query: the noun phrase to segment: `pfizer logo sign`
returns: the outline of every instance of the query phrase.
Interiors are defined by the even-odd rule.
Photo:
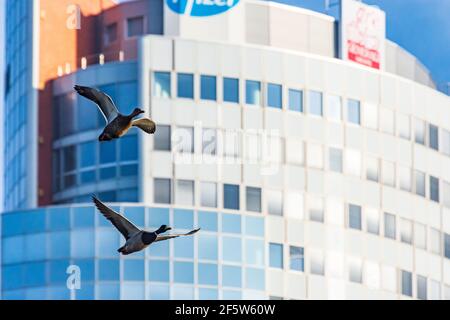
[[[168,7],[173,11],[179,14],[184,15],[195,17],[202,17],[211,16],[223,13],[231,9],[237,5],[241,0],[166,0]]]

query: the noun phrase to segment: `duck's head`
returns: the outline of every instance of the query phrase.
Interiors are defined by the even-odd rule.
[[[157,231],[157,233],[163,233],[168,231],[172,229],[173,228],[166,226],[168,225],[161,225],[161,226]]]
[[[134,117],[135,117],[141,114],[145,113],[145,111],[139,108],[135,108],[132,113],[131,115]]]
[[[105,133],[103,133],[99,136],[98,140],[101,142],[104,141],[108,141],[112,140],[112,138],[109,134]]]

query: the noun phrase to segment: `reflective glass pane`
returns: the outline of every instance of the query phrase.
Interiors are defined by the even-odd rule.
[[[264,242],[261,240],[250,239],[246,239],[245,243],[246,245],[245,250],[246,254],[246,258],[245,260],[247,264],[257,265],[260,266],[264,265]]]
[[[171,95],[171,76],[169,72],[154,72],[153,94],[154,97],[163,98],[169,98]]]
[[[194,88],[194,78],[192,74],[179,73],[177,77],[177,89],[178,97],[181,98],[188,98],[193,99],[194,93],[193,86]]]
[[[250,289],[259,290],[264,290],[265,286],[265,274],[264,269],[248,268],[246,268],[246,288]]]
[[[200,259],[217,260],[218,256],[218,240],[217,236],[204,235],[202,234],[198,236],[198,258]]]
[[[290,270],[299,271],[303,272],[304,270],[304,250],[302,247],[290,246],[289,249],[290,249],[289,254],[290,252]]]
[[[223,100],[226,102],[239,103],[239,79],[229,78],[223,78],[223,96],[224,94]]]
[[[119,260],[117,259],[110,259],[106,260],[101,258],[98,262],[98,280],[103,281],[119,281],[120,279],[120,267]]]
[[[217,90],[216,85],[217,87],[216,81],[216,77],[214,76],[201,75],[201,99],[206,100],[211,100],[215,101],[216,99]]]
[[[242,260],[242,251],[241,238],[235,237],[228,237],[224,236],[222,239],[222,258],[224,261],[237,262],[241,262]]]
[[[281,109],[282,107],[282,86],[277,84],[269,83],[267,85],[267,95],[268,93],[267,100],[267,106],[277,108]]]
[[[217,231],[218,229],[218,220],[217,213],[213,212],[199,211],[198,214],[198,225],[201,226],[202,230],[209,231]]]
[[[350,203],[348,207],[349,213],[349,228],[360,230],[361,230],[362,226],[361,219],[361,207],[356,205],[351,204]]]
[[[246,80],[246,104],[255,105],[261,105],[261,83],[258,81]]]
[[[171,202],[171,180],[169,179],[155,178],[154,181],[154,201],[155,203],[166,204],[170,204]]]
[[[198,282],[199,284],[208,285],[217,285],[218,283],[218,268],[216,264],[199,263],[198,266]]]
[[[126,281],[144,281],[145,279],[145,273],[144,260],[130,259],[128,260],[129,259],[123,261],[123,279]]]
[[[240,215],[226,214],[222,214],[222,232],[231,233],[241,233],[241,217]]]
[[[192,284],[194,280],[194,268],[193,263],[187,262],[175,262],[173,263],[174,273],[174,282],[183,283],[188,283]]]
[[[191,230],[193,227],[193,211],[189,210],[185,210],[175,209],[173,215],[174,213],[174,228],[179,229],[186,229]]]
[[[239,289],[242,285],[242,274],[241,267],[235,266],[231,266],[223,265],[222,268],[222,285],[226,287],[239,287]]]
[[[148,271],[149,279],[150,281],[154,281],[169,282],[169,261],[165,260],[151,260],[149,261],[148,262]]]
[[[217,207],[217,184],[212,182],[201,182],[200,186],[201,188],[201,206],[206,207]]]
[[[246,188],[246,210],[249,211],[257,212],[261,212],[261,188],[247,187]]]
[[[249,236],[265,237],[264,236],[264,218],[260,217],[246,216],[245,219],[245,234]]]
[[[157,125],[156,132],[155,130],[154,137],[154,148],[155,150],[164,151],[170,151],[171,149],[171,127],[167,125]]]
[[[309,104],[309,113],[314,115],[321,116],[323,115],[322,98],[322,93],[320,92],[314,91],[310,91],[308,92]]]
[[[301,90],[289,89],[288,93],[289,97],[289,110],[300,112],[303,112],[303,93]]]
[[[275,268],[283,269],[283,244],[271,243],[269,245],[269,263],[270,267]]]
[[[347,102],[347,121],[354,124],[358,124],[359,125],[361,123],[360,118],[360,102],[356,100],[350,99]]]
[[[224,187],[224,208],[226,209],[230,209],[239,210],[240,204],[239,189],[239,185],[224,184],[223,189]]]

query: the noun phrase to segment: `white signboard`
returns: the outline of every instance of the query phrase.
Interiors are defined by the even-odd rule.
[[[341,55],[342,59],[355,62],[376,69],[384,69],[385,47],[386,25],[386,17],[383,11],[375,7],[353,0],[341,0]]]

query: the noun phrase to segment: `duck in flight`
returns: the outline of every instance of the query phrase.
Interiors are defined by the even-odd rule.
[[[112,223],[125,238],[126,243],[117,251],[123,255],[126,255],[143,250],[153,243],[183,236],[189,236],[194,234],[200,230],[200,228],[191,231],[185,234],[175,234],[163,235],[161,234],[172,229],[164,224],[157,230],[153,232],[149,232],[140,229],[124,217],[107,206],[94,196],[92,196],[93,201],[98,210]]]
[[[127,116],[120,113],[114,103],[110,96],[94,88],[87,87],[83,86],[75,85],[74,88],[78,94],[96,103],[104,117],[107,123],[107,124],[103,131],[99,137],[99,141],[108,141],[119,138],[126,134],[131,127],[137,127],[149,134],[153,134],[156,130],[156,125],[151,119],[145,118],[134,120],[133,119],[143,113],[144,111],[136,107],[131,114]]]

